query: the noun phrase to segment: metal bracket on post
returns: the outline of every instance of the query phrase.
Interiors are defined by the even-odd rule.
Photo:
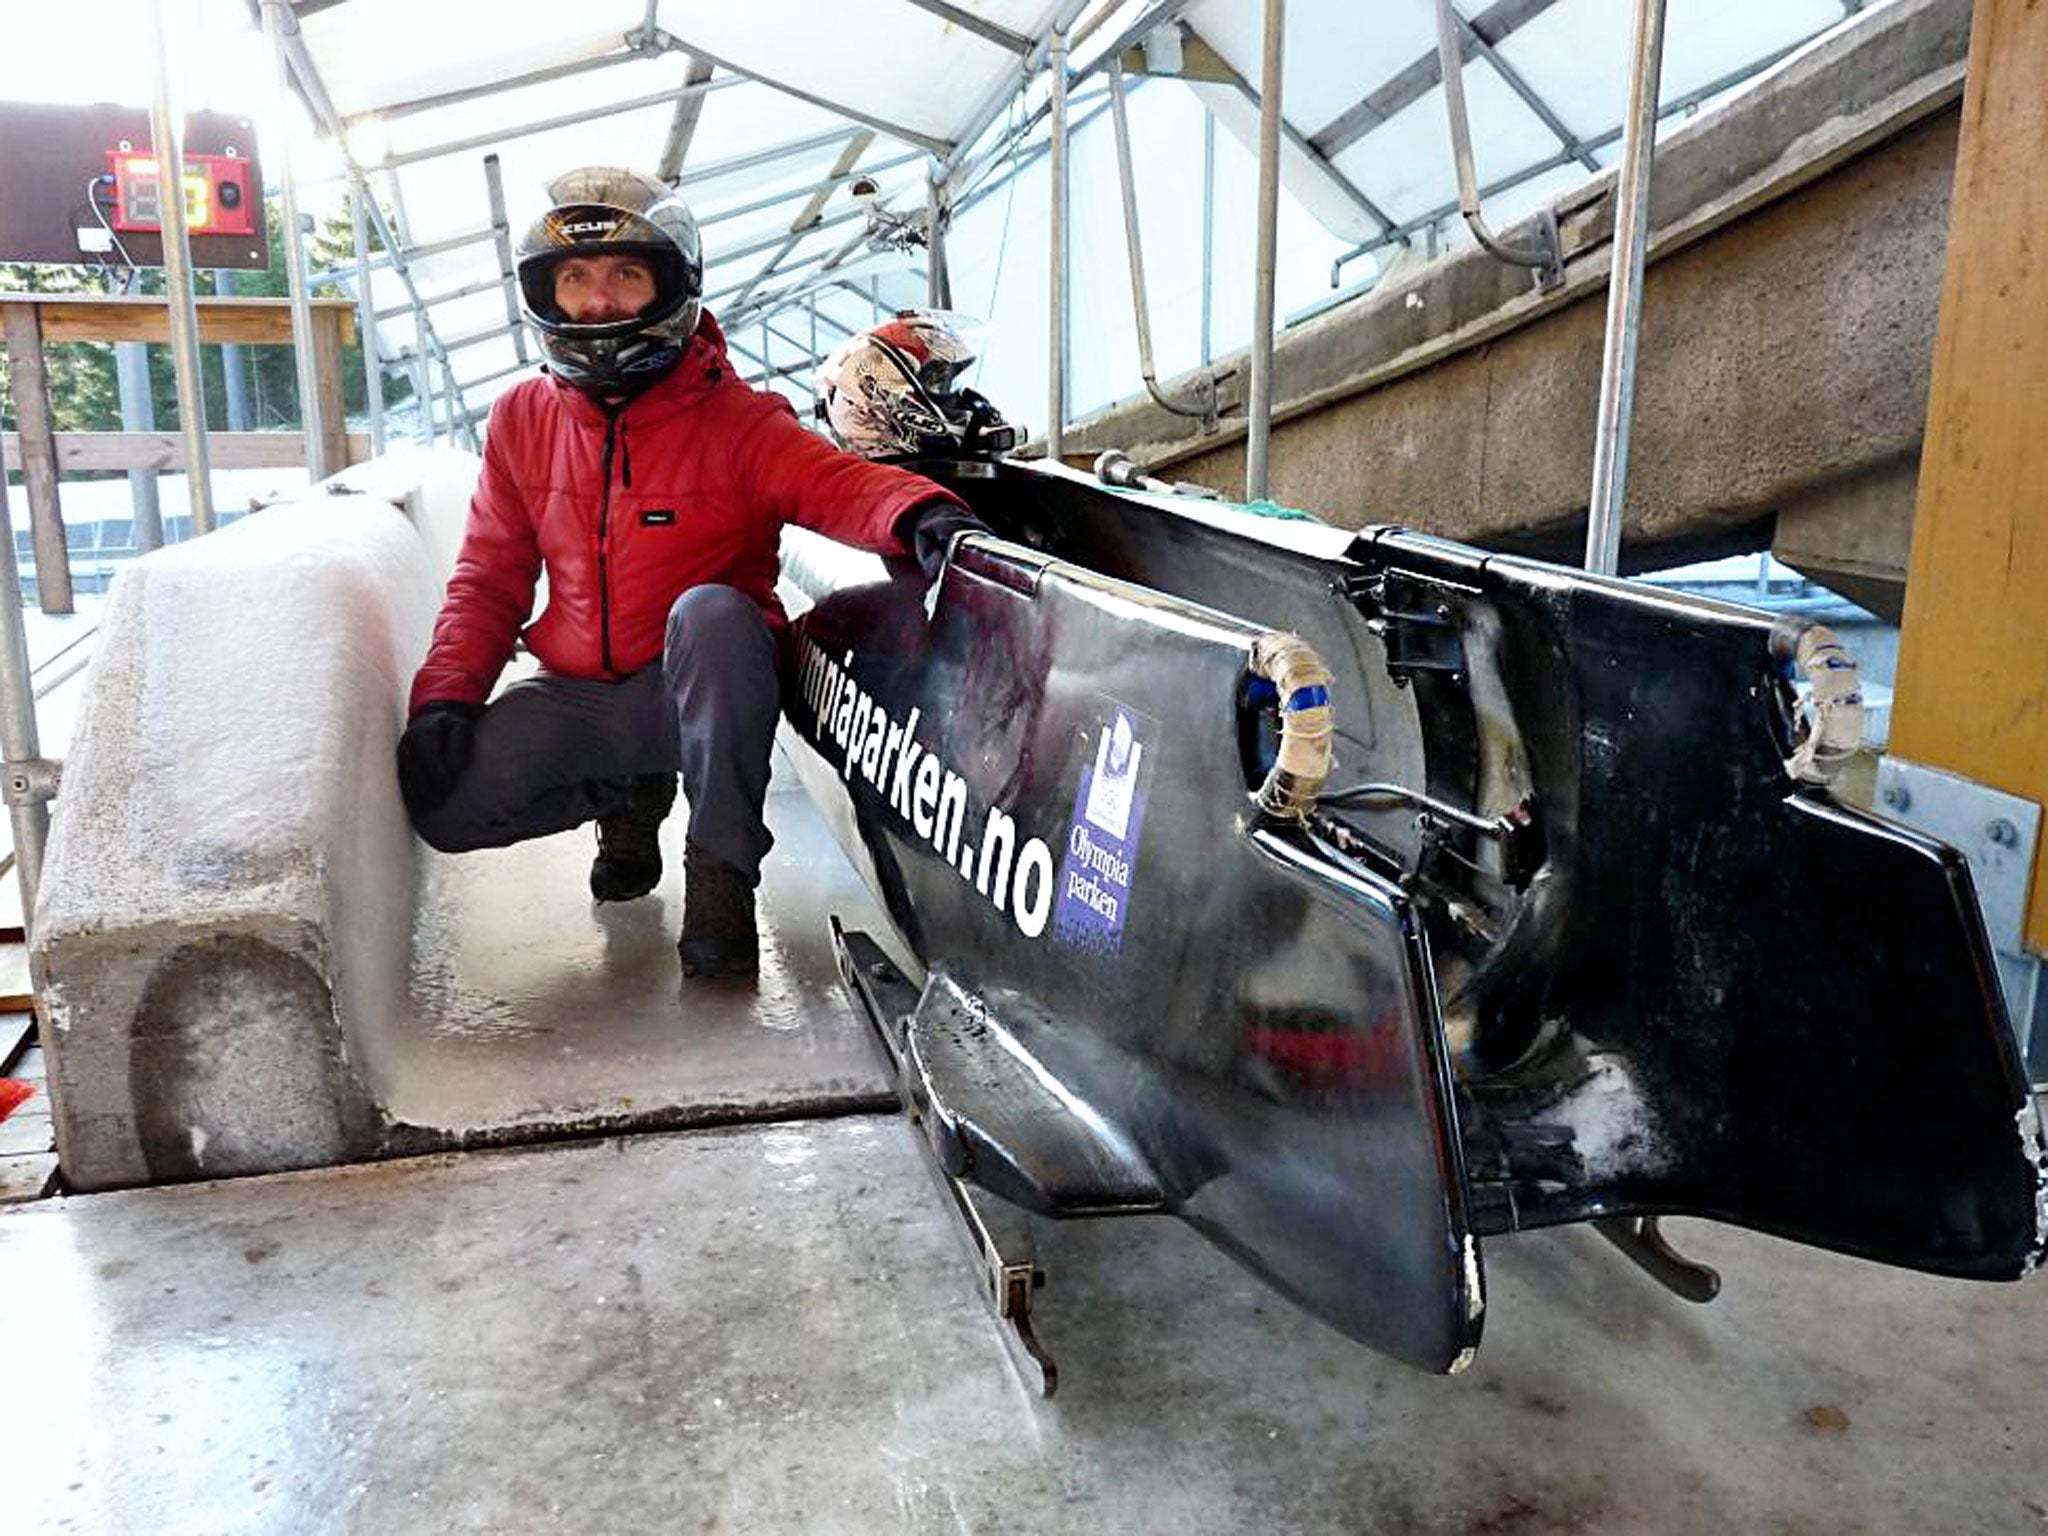
[[[1875,810],[1955,847],[1967,859],[2016,1040],[2034,1085],[2048,1084],[2048,979],[2042,976],[2046,961],[2025,946],[2025,922],[2028,897],[2041,831],[2041,806],[1948,772],[1888,755],[1878,765]]]
[[[60,786],[62,767],[61,760],[34,758],[4,764],[4,774],[0,774],[0,803],[10,807],[46,803],[54,799]]]

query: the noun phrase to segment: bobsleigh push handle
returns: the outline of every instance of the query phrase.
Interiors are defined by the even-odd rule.
[[[1789,776],[1804,783],[1827,784],[1862,745],[1864,710],[1857,663],[1831,629],[1816,623],[1786,624],[1782,619],[1771,635],[1771,652],[1787,682],[1806,684],[1792,752],[1784,764]]]
[[[1280,711],[1281,737],[1276,761],[1255,795],[1260,810],[1271,817],[1301,821],[1306,817],[1331,769],[1333,721],[1328,692],[1330,675],[1312,648],[1296,635],[1275,632],[1253,641],[1250,668],[1277,690]]]

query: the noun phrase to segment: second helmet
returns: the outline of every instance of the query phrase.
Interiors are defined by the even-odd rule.
[[[657,178],[615,167],[591,167],[568,172],[548,185],[552,207],[529,227],[518,246],[516,264],[524,319],[533,329],[552,373],[589,392],[634,391],[672,367],[696,330],[701,315],[702,256],[697,224],[681,198]],[[633,255],[648,262],[657,295],[638,315],[590,324],[571,321],[554,302],[555,267],[569,256]]]
[[[926,454],[1001,453],[1015,446],[1017,432],[984,397],[956,383],[976,357],[962,333],[966,318],[932,310],[903,310],[893,318],[842,342],[821,365],[816,378],[817,412],[837,442],[848,451],[870,458]]]

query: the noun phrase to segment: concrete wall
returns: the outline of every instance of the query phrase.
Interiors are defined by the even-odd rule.
[[[1625,556],[1638,568],[1731,546],[1761,547],[1778,519],[1782,557],[1811,566],[1832,560],[1901,582],[1935,331],[1970,7],[1955,0],[1900,0],[1792,62],[1735,104],[1670,135],[1659,148],[1629,476]],[[1611,175],[1559,199],[1567,281],[1556,295],[1535,294],[1526,275],[1471,249],[1449,256],[1287,333],[1279,343],[1270,495],[1347,525],[1390,520],[1462,539],[1578,559],[1590,473],[1613,217]],[[1120,445],[1155,472],[1242,493],[1242,421],[1205,440],[1150,403],[1129,402],[1080,424],[1069,436],[1071,461]]]
[[[149,555],[120,576],[109,596],[83,714],[65,767],[37,909],[33,949],[64,1178],[74,1190],[316,1165],[374,1153],[385,1126],[377,1064],[403,1009],[415,903],[417,845],[400,804],[392,764],[407,683],[424,649],[440,588],[426,542],[390,500],[320,488],[208,536]]]

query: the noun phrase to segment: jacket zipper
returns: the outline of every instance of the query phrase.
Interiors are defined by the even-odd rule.
[[[604,482],[597,528],[596,547],[600,592],[600,627],[602,668],[607,675],[614,675],[610,637],[610,605],[608,559],[608,524],[613,460],[619,429],[619,411],[613,410],[607,416],[607,432],[603,451],[602,468]]]

